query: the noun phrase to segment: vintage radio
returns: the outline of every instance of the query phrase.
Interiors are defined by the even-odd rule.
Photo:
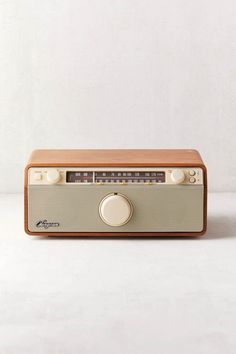
[[[207,173],[206,168],[197,150],[163,150],[145,149],[143,150],[35,150],[32,154],[28,164],[25,169],[25,230],[29,235],[72,236],[197,236],[205,234],[207,222]]]

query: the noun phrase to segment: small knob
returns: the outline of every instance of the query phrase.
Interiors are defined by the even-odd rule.
[[[185,178],[185,174],[183,170],[179,169],[174,169],[171,174],[171,179],[175,184],[179,184],[183,182]]]
[[[190,176],[194,176],[196,174],[195,170],[190,170],[189,173]]]
[[[56,184],[60,179],[60,173],[55,169],[49,169],[47,172],[47,181],[51,184]]]
[[[99,206],[99,214],[104,223],[111,226],[121,226],[127,223],[130,219],[132,215],[133,209],[131,202],[130,202],[126,196],[119,194],[109,194],[102,200]]]

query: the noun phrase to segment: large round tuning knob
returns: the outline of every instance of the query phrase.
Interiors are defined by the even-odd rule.
[[[175,184],[179,184],[183,182],[185,178],[185,174],[183,170],[179,169],[174,169],[171,174],[171,179]]]
[[[126,196],[119,194],[109,194],[100,202],[99,209],[99,214],[104,223],[111,226],[121,226],[125,224],[129,221],[132,216],[133,208],[131,203]]]
[[[56,184],[60,179],[60,173],[55,169],[49,169],[47,172],[47,181],[51,184]]]

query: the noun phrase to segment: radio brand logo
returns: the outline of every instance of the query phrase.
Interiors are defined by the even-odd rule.
[[[60,225],[60,223],[58,222],[49,222],[46,220],[41,220],[36,223],[36,227],[41,228],[47,229],[51,227],[59,227]]]

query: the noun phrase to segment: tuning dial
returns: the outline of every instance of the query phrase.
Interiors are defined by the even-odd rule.
[[[109,194],[100,202],[99,209],[99,214],[104,223],[111,226],[121,226],[125,224],[129,221],[132,216],[133,208],[131,203],[126,196],[119,194]]]
[[[179,184],[183,182],[185,178],[185,174],[183,170],[179,169],[174,169],[171,174],[171,179],[175,184]]]
[[[60,173],[55,169],[49,169],[47,172],[47,181],[51,184],[56,184],[60,179]]]

